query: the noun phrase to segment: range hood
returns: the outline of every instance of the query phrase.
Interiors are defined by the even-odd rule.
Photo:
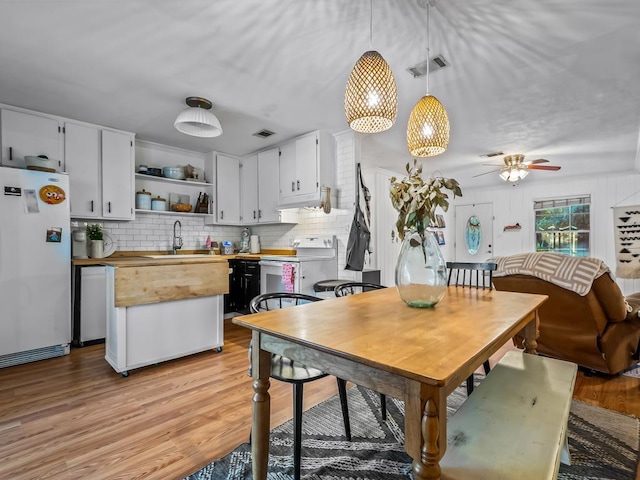
[[[337,208],[337,197],[336,188],[321,187],[319,194],[307,195],[301,195],[299,199],[290,198],[278,206],[278,210],[283,210],[295,208],[318,208],[325,211],[325,213],[329,213],[325,207],[325,200],[326,196],[325,192],[325,188],[329,189],[329,198],[331,209]]]

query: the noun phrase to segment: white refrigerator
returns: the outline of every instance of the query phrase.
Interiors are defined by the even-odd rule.
[[[4,167],[0,168],[0,368],[62,355],[69,353],[69,344],[71,340],[71,291],[69,183],[68,175]]]

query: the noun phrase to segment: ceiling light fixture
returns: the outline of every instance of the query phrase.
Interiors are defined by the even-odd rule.
[[[429,62],[427,62],[427,71],[426,75],[427,87],[427,93],[415,105],[410,115],[407,127],[407,144],[410,154],[415,157],[428,157],[438,155],[446,151],[449,142],[450,130],[449,120],[446,110],[436,97],[429,94]],[[430,0],[418,0],[418,6],[427,9],[427,51],[430,56],[429,20]]]
[[[223,131],[219,120],[210,110],[212,107],[212,102],[207,99],[199,97],[188,97],[185,102],[189,107],[180,113],[174,123],[175,128],[179,131],[186,134],[198,137],[216,137],[222,134]]]
[[[500,174],[500,178],[505,181],[516,183],[523,179],[527,176],[529,172],[525,168],[519,167],[510,167],[506,170],[502,171]]]
[[[352,70],[347,83],[344,102],[346,119],[351,129],[361,133],[378,133],[388,130],[394,124],[397,114],[397,91],[394,76],[389,66],[382,56],[376,51],[372,50],[372,0],[370,6],[370,50],[364,53],[356,63]]]

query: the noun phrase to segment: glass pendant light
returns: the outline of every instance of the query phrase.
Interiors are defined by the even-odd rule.
[[[407,127],[407,144],[410,154],[415,157],[428,157],[438,155],[446,151],[449,141],[450,129],[448,116],[446,110],[436,97],[429,94],[429,65],[430,61],[429,16],[429,0],[417,3],[421,6],[427,6],[427,49],[428,53],[427,66],[427,94],[416,103],[410,115]]]
[[[397,114],[397,91],[394,76],[388,64],[377,51],[369,50],[362,55],[353,68],[349,77],[345,92],[345,115],[350,128],[361,133],[378,133],[389,129],[394,124]],[[372,44],[372,0],[371,0],[370,21],[370,49]]]

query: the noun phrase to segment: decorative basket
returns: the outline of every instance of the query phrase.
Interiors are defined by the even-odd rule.
[[[189,204],[177,203],[171,206],[172,211],[179,212],[188,213],[186,212],[191,212],[193,206]]]

